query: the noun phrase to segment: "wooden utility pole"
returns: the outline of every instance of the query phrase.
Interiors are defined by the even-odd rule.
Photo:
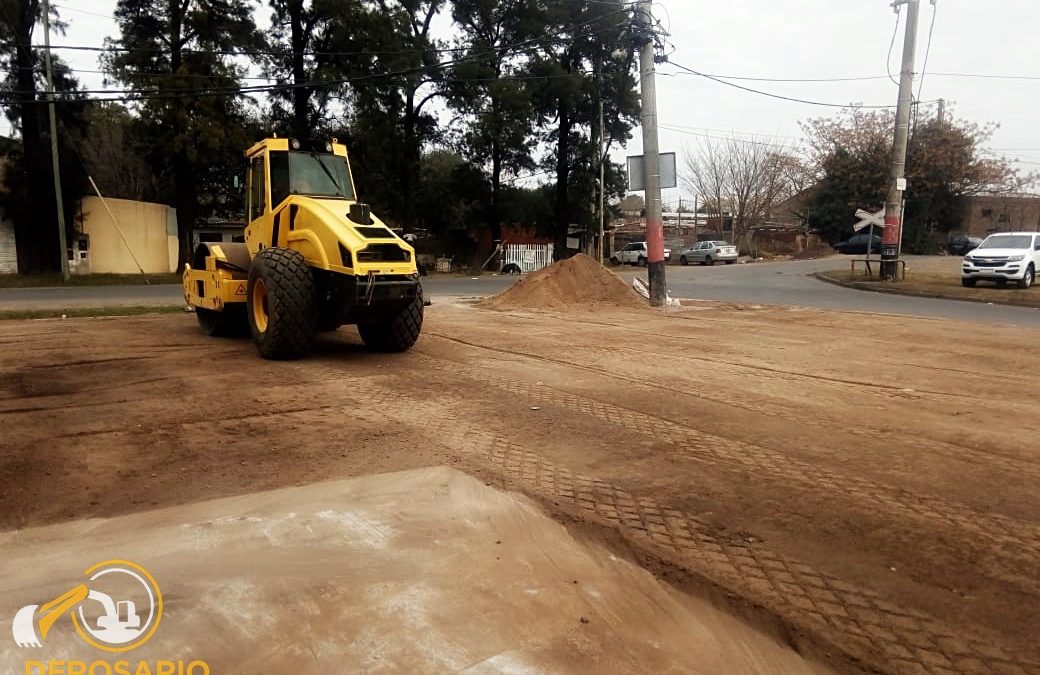
[[[906,188],[905,171],[911,112],[913,104],[913,85],[920,0],[896,0],[894,6],[897,12],[900,5],[907,5],[907,17],[895,128],[889,188],[885,206],[885,226],[882,245],[881,277],[885,280],[895,280],[898,276],[898,264],[902,234],[902,210],[904,193]]]
[[[48,0],[42,0],[42,11],[45,47],[45,64],[46,84],[48,99],[49,119],[53,177],[59,234],[59,256],[63,281],[68,282],[70,278],[66,233],[59,162],[56,117],[50,39],[49,6]]]
[[[598,104],[599,122],[599,208],[598,213],[599,217],[598,258],[601,265],[604,261],[605,200],[605,163],[606,163],[604,102],[600,91]],[[602,78],[602,65],[600,76]]]
[[[667,304],[667,292],[664,255],[664,240],[660,180],[660,164],[656,96],[656,66],[654,58],[655,42],[653,37],[652,0],[640,0],[638,8],[639,28],[642,42],[640,53],[640,74],[642,105],[641,119],[642,125],[644,165],[644,183],[646,198],[646,232],[650,302],[652,306],[658,307]]]

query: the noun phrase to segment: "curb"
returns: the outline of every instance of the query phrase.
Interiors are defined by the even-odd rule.
[[[897,288],[868,285],[862,282],[853,282],[845,281],[826,276],[825,272],[816,272],[809,275],[823,282],[842,287],[862,291],[933,299],[950,300],[980,304],[1009,306],[1030,309],[1040,309],[1040,300],[1030,304],[1003,300],[998,298],[992,299],[967,298],[936,293],[918,292]]]

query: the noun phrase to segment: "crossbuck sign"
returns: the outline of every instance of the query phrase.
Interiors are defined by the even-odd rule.
[[[867,227],[872,226],[885,229],[885,208],[875,213],[871,213],[859,208],[854,215],[862,220],[853,225],[853,229],[858,232]]]

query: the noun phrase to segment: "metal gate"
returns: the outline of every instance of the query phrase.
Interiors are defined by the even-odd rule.
[[[539,270],[553,263],[553,245],[549,244],[544,245],[532,244],[505,244],[503,248],[502,270],[505,270],[506,266],[515,265],[525,274]]]

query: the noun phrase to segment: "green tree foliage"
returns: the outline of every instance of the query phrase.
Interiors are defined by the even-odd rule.
[[[984,156],[982,148],[992,135],[994,126],[982,126],[962,120],[927,119],[915,125],[909,142],[906,175],[908,183],[903,234],[904,248],[909,252],[934,253],[939,241],[962,222],[967,197],[988,191],[1005,192],[1020,188],[1029,178],[1022,178],[1005,160]],[[883,207],[887,192],[894,120],[893,112],[849,109],[835,117],[810,120],[802,125],[810,146],[810,161],[819,181],[809,214],[809,223],[831,241],[836,242],[851,235],[855,211],[859,208],[876,211]]]
[[[351,104],[349,140],[362,170],[357,172],[368,190],[362,193],[408,232],[415,227],[419,219],[415,194],[421,183],[419,168],[423,146],[439,137],[437,121],[431,111],[431,105],[442,93],[439,87],[446,66],[442,59],[443,44],[432,37],[434,20],[446,4],[443,0],[369,0],[365,17],[352,25],[341,24],[336,34],[347,40],[360,40],[366,54],[357,54],[358,44],[336,42],[336,49],[344,53],[341,63],[342,71],[351,79],[349,100]]]
[[[53,186],[53,169],[47,105],[44,90],[44,61],[42,51],[31,48],[40,31],[41,7],[38,0],[0,0],[0,68],[7,74],[0,85],[0,89],[14,95],[4,98],[4,112],[21,136],[21,143],[9,148],[4,159],[7,165],[4,189],[0,207],[14,223],[20,272],[26,273],[58,270],[60,266],[56,204]],[[65,222],[68,236],[74,232],[79,199],[87,183],[83,166],[75,160],[86,124],[87,104],[75,94],[78,84],[65,64],[59,58],[53,58],[54,88],[65,102],[56,107],[60,163]],[[63,25],[52,8],[52,27],[62,30]]]
[[[539,26],[537,8],[528,0],[457,0],[453,5],[453,17],[462,36],[459,42],[460,56],[465,60],[455,66],[447,83],[451,106],[466,124],[455,140],[463,155],[486,172],[490,186],[490,199],[486,215],[493,241],[501,240],[503,180],[507,174],[516,175],[535,166],[533,154],[536,142],[533,130],[532,82],[523,78],[523,63],[519,55],[530,46]]]
[[[349,96],[350,90],[344,81],[357,76],[373,65],[376,51],[385,40],[386,33],[377,14],[361,0],[269,0],[272,10],[271,25],[266,34],[268,50],[263,61],[265,73],[282,86],[272,92],[271,117],[276,131],[303,139],[317,138],[329,129],[331,110],[337,102]]]
[[[105,197],[130,200],[153,201],[160,199],[159,184],[143,150],[147,144],[147,139],[141,137],[142,126],[134,115],[122,105],[113,103],[99,103],[91,106],[87,113],[87,125],[81,152],[83,163]]]
[[[557,257],[565,256],[567,234],[572,224],[582,224],[592,230],[594,221],[593,198],[597,179],[599,101],[604,102],[605,134],[608,144],[627,141],[638,118],[639,105],[633,72],[633,57],[636,41],[630,30],[629,5],[611,0],[545,0],[545,18],[541,33],[548,36],[528,67],[529,74],[547,78],[537,87],[534,105],[543,130],[539,140],[550,148],[543,163],[555,176],[554,215],[553,231]],[[612,179],[607,184],[617,189],[618,183]],[[610,176],[616,176],[616,168],[611,167]]]
[[[117,0],[114,15],[118,29],[101,61],[110,79],[125,86],[125,101],[89,103],[75,98],[75,81],[58,61],[59,110],[64,174],[72,169],[94,176],[105,195],[163,202],[176,207],[182,262],[189,257],[194,223],[210,217],[241,216],[242,193],[231,186],[242,170],[241,151],[271,132],[308,138],[339,137],[350,146],[359,194],[393,224],[439,232],[465,232],[486,226],[499,239],[503,223],[534,225],[564,245],[570,224],[595,225],[600,100],[603,104],[607,145],[628,139],[638,106],[632,70],[631,6],[621,0],[221,0]],[[0,0],[0,59],[8,72],[6,111],[22,135],[10,175],[12,212],[51,202],[47,138],[39,90],[40,58],[31,48],[40,0]],[[35,267],[56,266],[55,228],[37,217],[22,219],[23,241],[47,255],[19,256]],[[66,181],[70,214],[89,189],[72,175]],[[623,175],[613,164],[607,168],[607,189],[612,196],[623,192]],[[273,81],[272,86],[244,88],[243,77],[258,68]],[[260,1],[271,6],[271,25],[256,31],[254,14]],[[525,187],[530,172],[556,177],[538,188]],[[441,126],[444,104],[455,118]],[[446,31],[442,20],[449,14],[454,26]],[[451,147],[453,152],[430,151],[434,147]],[[435,39],[438,31],[453,42]]]
[[[118,49],[105,64],[116,79],[136,89],[142,112],[140,118],[148,143],[149,164],[156,170],[162,198],[176,207],[181,263],[190,259],[193,226],[197,218],[208,216],[214,202],[209,196],[225,191],[230,178],[224,158],[241,156],[242,148],[255,139],[246,137],[247,117],[244,104],[235,96],[243,70],[228,56],[238,50],[256,49],[261,44],[254,25],[251,5],[244,0],[119,0],[114,14],[122,35],[111,44]]]

